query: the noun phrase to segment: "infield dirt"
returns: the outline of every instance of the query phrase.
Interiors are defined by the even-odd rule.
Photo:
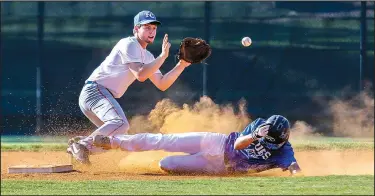
[[[88,167],[74,165],[74,172],[43,174],[7,174],[7,168],[12,165],[29,164],[33,165],[44,164],[67,164],[71,163],[70,156],[64,152],[53,152],[49,151],[43,152],[1,152],[1,179],[36,180],[64,180],[68,181],[77,180],[173,180],[199,178],[208,178],[213,177],[208,175],[171,175],[166,173],[159,169],[158,162],[162,157],[177,154],[160,151],[138,152],[131,153],[117,150],[113,150],[102,154],[91,156],[92,166]],[[324,150],[322,151],[304,151],[296,152],[296,157],[303,171],[305,176],[345,175],[374,175],[374,153],[370,150],[362,150],[332,151]],[[288,172],[282,172],[279,168],[255,174],[247,174],[247,176],[289,176]],[[235,177],[233,176],[219,176],[222,177]]]

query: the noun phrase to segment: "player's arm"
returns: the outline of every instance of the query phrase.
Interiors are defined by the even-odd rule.
[[[251,136],[253,135],[244,135],[246,136],[241,136],[237,138],[234,144],[234,149],[237,150],[241,150],[247,147],[256,140],[256,139]]]
[[[180,75],[186,67],[190,65],[191,64],[183,60],[180,60],[176,65],[174,68],[164,75],[163,75],[160,73],[156,73],[151,76],[150,79],[155,86],[162,91],[164,91],[168,89],[176,80]]]
[[[151,62],[147,64],[143,64],[139,62],[136,62],[128,63],[130,70],[134,75],[136,79],[142,82],[146,80],[158,70],[164,62],[168,56],[169,54],[170,43],[168,41],[168,36],[169,35],[165,34],[163,41],[161,54],[155,59]],[[130,50],[126,52],[129,56],[129,52],[134,52],[134,49],[129,49]]]
[[[255,130],[249,134],[247,135],[242,135],[236,139],[235,143],[234,144],[234,149],[237,150],[241,150],[247,147],[256,140],[257,140],[267,135],[270,125],[266,125],[264,126],[260,126]]]
[[[284,171],[289,171],[291,176],[303,176],[302,170],[301,169],[294,155],[294,152],[292,147],[290,143],[289,142],[285,144],[281,150],[276,156],[276,160],[277,167],[281,168]]]
[[[154,73],[159,69],[164,62],[166,58],[166,57],[161,55],[151,62],[147,64],[137,63],[139,62],[128,63],[129,68],[138,81],[143,82],[146,80]]]

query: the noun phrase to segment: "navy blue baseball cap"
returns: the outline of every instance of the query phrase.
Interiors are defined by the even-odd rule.
[[[145,10],[140,12],[134,17],[134,26],[139,25],[152,23],[156,23],[157,25],[161,25],[161,22],[157,20],[155,15],[150,11]]]

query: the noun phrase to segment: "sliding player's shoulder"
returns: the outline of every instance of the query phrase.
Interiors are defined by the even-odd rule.
[[[265,119],[261,118],[258,118],[254,120],[254,124],[261,124],[265,122]]]
[[[254,120],[251,124],[251,128],[255,130],[255,129],[261,125],[266,122],[265,119],[261,118],[258,118]]]
[[[294,151],[294,150],[290,142],[289,141],[285,143],[279,150],[280,151],[288,153],[289,152],[293,153]]]

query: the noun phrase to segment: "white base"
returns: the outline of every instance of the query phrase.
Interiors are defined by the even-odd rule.
[[[50,173],[66,172],[74,170],[73,169],[73,165],[16,165],[14,166],[10,166],[8,169],[8,173]]]

